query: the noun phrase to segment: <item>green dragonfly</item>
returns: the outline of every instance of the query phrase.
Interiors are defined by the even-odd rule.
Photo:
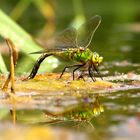
[[[101,22],[101,17],[98,15],[96,15],[83,24],[77,29],[71,27],[66,29],[61,33],[55,37],[54,38],[54,48],[48,49],[44,51],[36,52],[34,53],[42,53],[42,54],[38,59],[35,64],[30,74],[27,78],[27,79],[31,79],[35,77],[42,61],[46,58],[53,55],[54,56],[62,59],[67,61],[68,62],[72,61],[75,64],[65,66],[60,76],[60,78],[61,78],[67,68],[69,68],[74,67],[73,72],[73,81],[75,77],[74,76],[75,71],[81,68],[81,67],[85,67],[88,68],[88,73],[90,77],[91,77],[93,81],[97,81],[96,80],[93,76],[93,71],[95,70],[102,80],[102,78],[99,73],[97,67],[99,66],[103,59],[98,53],[91,51],[90,46],[91,41],[96,30]],[[82,73],[81,76],[83,79]]]

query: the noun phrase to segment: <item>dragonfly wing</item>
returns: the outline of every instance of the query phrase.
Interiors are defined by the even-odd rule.
[[[96,30],[101,22],[101,17],[97,15],[93,17],[89,20],[80,26],[77,32],[77,36],[76,41],[78,46],[81,47],[85,47],[87,48],[90,44],[93,36]]]
[[[77,30],[74,28],[68,28],[66,29],[58,35],[54,37],[54,49],[59,49],[57,50],[61,49],[74,48],[77,46],[76,43]]]
[[[77,30],[74,28],[68,28],[64,30],[64,31],[57,35],[52,38],[51,43],[52,44],[48,45],[52,47],[45,49],[47,50],[43,50],[36,52],[32,52],[29,54],[33,54],[48,53],[55,53],[57,51],[65,51],[69,48],[73,48],[77,47],[76,42]]]

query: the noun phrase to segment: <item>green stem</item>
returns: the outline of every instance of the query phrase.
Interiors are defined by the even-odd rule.
[[[0,10],[0,35],[4,38],[9,38],[16,46],[20,48],[20,52],[21,51],[28,55],[31,51],[32,52],[36,51],[41,50],[41,46],[40,46],[37,44],[35,42],[29,34],[25,31],[16,23],[6,15]],[[30,55],[30,57],[36,60],[36,56]]]
[[[0,69],[1,73],[7,74],[8,72],[7,68],[4,62],[2,55],[0,53]]]
[[[36,58],[36,55],[29,55],[29,53],[38,51],[42,49],[41,46],[38,45],[29,34],[25,31],[16,23],[10,18],[2,11],[0,9],[0,35],[4,38],[8,38],[13,42],[15,46],[19,48],[19,51],[23,52],[25,55],[26,56],[30,56],[27,58],[31,58],[27,61],[32,61],[34,60],[35,62]],[[6,73],[7,71],[6,67],[3,60],[2,56],[0,54],[0,68],[1,72]],[[22,62],[23,67],[27,64],[24,62]]]

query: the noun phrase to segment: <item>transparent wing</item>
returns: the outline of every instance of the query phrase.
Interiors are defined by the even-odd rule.
[[[44,53],[48,53],[52,52],[53,53],[57,51],[64,51],[68,49],[69,48],[73,48],[77,47],[76,42],[76,40],[77,32],[75,28],[68,28],[66,29],[59,34],[53,37],[51,40],[47,45],[48,46],[47,49],[36,52],[32,52],[29,54],[37,54]]]
[[[76,41],[78,43],[76,43],[79,47],[83,47],[87,48],[90,44],[93,36],[101,21],[101,17],[97,15],[93,17],[89,20],[80,26],[80,27],[77,32],[77,36]]]
[[[43,53],[59,51],[67,50],[68,48],[85,47],[87,48],[91,42],[93,36],[101,21],[101,17],[97,15],[95,16],[80,26],[81,27],[77,30],[74,28],[68,28],[66,29],[62,32],[53,38],[53,40],[49,46],[51,46],[51,47],[43,51],[35,52],[34,52],[31,54]]]
[[[76,40],[77,32],[75,28],[68,28],[66,29],[62,32],[56,36],[54,38],[54,49],[59,49],[57,50],[62,49],[69,48],[73,48],[77,47],[76,42]]]

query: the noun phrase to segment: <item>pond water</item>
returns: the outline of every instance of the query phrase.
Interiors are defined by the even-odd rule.
[[[50,91],[42,89],[36,90],[31,90],[23,92],[17,91],[15,96],[23,98],[26,102],[22,103],[20,100],[16,104],[14,103],[8,102],[6,97],[4,93],[2,93],[0,106],[1,108],[1,127],[0,129],[1,133],[6,131],[10,132],[9,136],[5,133],[1,134],[2,137],[11,137],[11,133],[14,134],[15,139],[22,137],[26,139],[27,135],[34,137],[30,134],[40,132],[36,137],[37,139],[40,135],[44,135],[44,139],[49,137],[44,134],[49,133],[49,136],[54,136],[51,139],[57,134],[57,139],[68,139],[70,136],[70,139],[74,140],[78,138],[82,140],[82,139],[107,140],[125,139],[130,140],[138,140],[140,136],[140,75],[138,75],[139,69],[139,63],[132,63],[125,60],[124,61],[114,62],[105,63],[101,68],[100,72],[101,72],[105,81],[110,81],[119,85],[112,88],[98,89],[93,90],[85,89],[81,89],[77,88],[77,90],[71,88],[71,90]],[[17,129],[13,128],[12,124],[12,115],[16,109],[16,125]],[[90,84],[92,82],[87,79],[86,84]],[[9,109],[13,110],[13,113],[10,115]],[[62,83],[69,86],[69,82]],[[37,80],[33,82],[40,83],[41,81]]]

